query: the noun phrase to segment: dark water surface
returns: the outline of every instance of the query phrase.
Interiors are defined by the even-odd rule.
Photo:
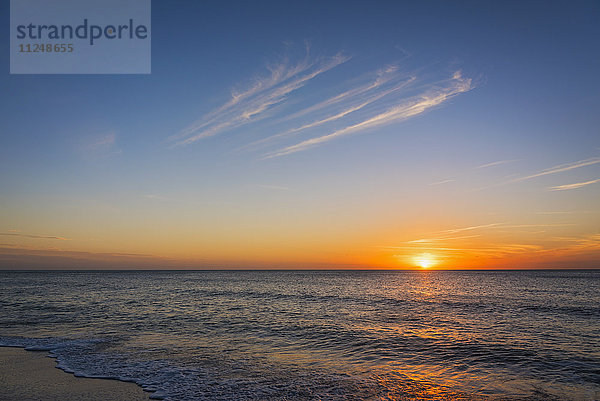
[[[182,272],[0,272],[0,344],[52,350],[61,368],[86,376],[113,377],[137,382],[156,396],[171,400],[364,400],[461,399],[600,400],[600,271],[391,271],[204,271]]]

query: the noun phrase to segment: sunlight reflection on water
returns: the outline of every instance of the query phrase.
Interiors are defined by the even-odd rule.
[[[163,389],[168,399],[228,399],[233,393],[251,399],[466,399],[512,398],[551,399],[598,399],[600,385],[600,271],[554,272],[436,272],[215,272],[155,272],[21,273],[1,272],[0,331],[2,344],[36,345],[44,342],[67,365],[81,373],[134,378],[138,383]]]

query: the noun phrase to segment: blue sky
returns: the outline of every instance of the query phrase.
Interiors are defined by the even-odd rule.
[[[153,1],[152,8],[152,75],[8,75],[8,37],[2,39],[0,114],[0,216],[4,262],[37,254],[70,259],[75,251],[94,261],[101,255],[158,258],[178,266],[323,266],[406,267],[414,254],[433,254],[442,267],[482,267],[473,261],[478,258],[494,266],[539,266],[528,257],[536,253],[544,266],[589,267],[598,261],[600,225],[597,201],[600,194],[600,94],[599,3],[589,2],[244,2]],[[474,233],[454,248],[444,234],[444,246],[413,241],[463,229]],[[1,4],[2,24],[8,29],[8,1]],[[457,254],[460,247],[473,252]]]

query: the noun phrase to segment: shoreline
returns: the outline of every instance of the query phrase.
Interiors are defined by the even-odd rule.
[[[31,400],[46,401],[62,400],[79,401],[117,401],[128,400],[135,401],[150,400],[150,394],[146,392],[136,384],[113,379],[77,377],[56,367],[56,359],[48,357],[48,351],[28,351],[23,348],[2,346],[0,350],[0,401],[18,400],[25,401]]]

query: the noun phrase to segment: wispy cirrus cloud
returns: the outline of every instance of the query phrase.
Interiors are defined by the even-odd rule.
[[[413,76],[404,81],[396,84],[389,89],[379,91],[369,95],[365,92],[373,91],[381,86],[377,82],[364,88],[345,92],[342,97],[336,96],[318,105],[313,106],[309,108],[311,112],[321,111],[339,103],[343,98],[346,102],[347,107],[336,113],[309,123],[289,129],[286,131],[258,140],[248,145],[250,147],[267,143],[277,139],[297,134],[323,125],[332,122],[339,120],[351,114],[361,110],[375,102],[406,87],[416,79]],[[303,110],[298,116],[306,114],[306,110]]]
[[[361,84],[313,105],[302,109],[285,117],[286,120],[298,118],[306,115],[324,110],[341,103],[345,103],[349,100],[354,100],[368,93],[379,89],[391,82],[396,82],[399,76],[404,80],[409,80],[414,81],[415,76],[405,76],[400,74],[398,66],[393,65],[389,65],[376,71],[374,79],[370,80],[366,84]]]
[[[87,158],[100,159],[122,153],[122,151],[117,144],[117,133],[110,131],[105,133],[83,136],[82,140],[77,147],[77,151],[83,156]]]
[[[311,55],[307,46],[306,56],[296,63],[289,58],[267,66],[269,73],[255,79],[238,91],[232,91],[230,99],[221,106],[206,114],[169,139],[173,147],[189,145],[206,138],[242,129],[256,136],[237,150],[255,150],[260,147],[270,147],[280,141],[289,141],[281,143],[274,150],[263,152],[262,159],[278,157],[305,150],[343,136],[368,130],[408,119],[421,114],[474,87],[471,79],[464,78],[459,71],[440,79],[438,72],[433,79],[420,76],[417,70],[411,71],[402,70],[397,64],[388,64],[358,77],[336,81],[337,76],[328,74],[326,79],[319,77],[349,61],[352,57],[339,53],[331,57],[315,57]],[[310,138],[290,143],[289,139],[299,135]],[[345,87],[341,92],[331,93],[330,88]]]
[[[512,180],[512,182],[518,182],[528,180],[539,177],[554,174],[563,172],[583,167],[594,165],[600,163],[600,157],[596,157],[594,158],[590,158],[570,163],[563,164],[559,165],[540,171],[540,172]]]
[[[568,190],[581,188],[585,186],[586,186],[600,182],[600,179],[595,179],[597,180],[593,180],[584,182],[563,185],[550,187],[549,190],[556,191]]]
[[[504,222],[499,222],[497,223],[493,223],[481,225],[462,227],[443,230],[431,233],[428,237],[411,240],[406,242],[406,244],[425,244],[453,240],[462,240],[470,238],[480,237],[483,234],[477,232],[511,230],[513,231],[518,230],[526,230],[534,228],[553,228],[564,227],[574,225],[569,223],[541,224],[511,224]],[[462,235],[455,235],[457,234],[466,232],[475,232],[474,234]]]
[[[473,234],[475,235],[453,236],[432,237],[430,238],[423,238],[407,241],[408,244],[427,244],[442,241],[447,241],[462,240],[464,239],[480,237],[480,234]]]
[[[219,134],[231,129],[240,127],[263,118],[267,111],[286,100],[288,96],[305,85],[314,78],[348,61],[350,57],[339,53],[332,57],[321,59],[311,60],[308,55],[300,63],[292,64],[286,59],[278,64],[267,66],[270,72],[269,76],[258,78],[246,90],[232,92],[231,99],[220,107],[184,129],[178,134],[170,139],[177,145],[188,145],[201,139]]]
[[[502,160],[484,164],[476,167],[479,169],[497,166],[514,162],[518,161],[518,159],[510,159],[508,160]]]
[[[500,223],[493,223],[482,225],[463,227],[451,229],[440,231],[440,233],[448,233],[452,234],[461,232],[468,231],[483,229],[489,229],[489,228],[501,226],[506,224],[507,223],[503,223],[499,222]]]
[[[103,150],[112,148],[115,144],[116,140],[116,135],[113,131],[95,138],[87,145],[88,149],[93,150]]]
[[[534,244],[508,243],[489,243],[484,246],[472,247],[447,247],[443,246],[435,247],[425,247],[429,251],[434,251],[446,254],[446,253],[465,254],[472,256],[499,258],[512,254],[518,254],[538,252],[542,252],[545,250],[543,246]],[[420,249],[409,246],[397,246],[395,247],[387,247],[387,249],[403,251],[414,251]]]
[[[540,177],[556,174],[580,168],[600,164],[600,157],[594,157],[573,162],[557,165],[540,171],[536,173],[514,178],[507,177],[505,181],[499,182],[471,190],[474,191],[478,191],[526,181]],[[571,189],[577,188],[577,185],[581,184],[588,185],[595,182],[585,182],[572,185],[576,185],[572,188],[567,187],[566,185],[564,189]],[[548,188],[552,190],[562,190],[561,186]]]
[[[448,179],[444,180],[438,181],[428,184],[430,186],[434,186],[441,185],[453,182],[455,182],[455,180],[453,179]]]
[[[288,146],[265,155],[265,158],[269,158],[278,157],[305,150],[340,137],[387,125],[392,123],[399,122],[423,113],[432,108],[441,104],[455,96],[461,93],[467,92],[473,88],[471,79],[462,78],[461,74],[457,72],[443,86],[428,90],[425,93],[413,96],[402,100],[401,103],[383,112],[359,122],[334,131],[330,133],[302,141],[294,145]]]

